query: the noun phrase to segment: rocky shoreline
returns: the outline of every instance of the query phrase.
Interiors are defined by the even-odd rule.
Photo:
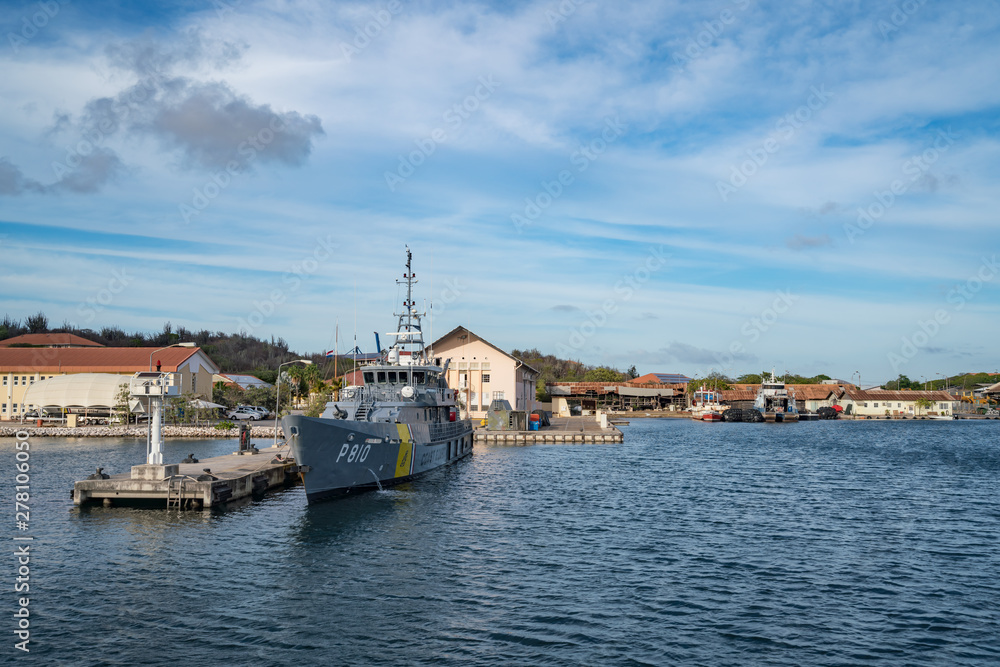
[[[17,424],[0,426],[0,438],[14,438],[17,433],[26,432],[29,437],[60,437],[147,438],[147,425],[135,426],[83,426],[74,428]],[[234,439],[238,438],[239,432],[238,427],[220,430],[210,426],[174,425],[163,425],[162,430],[163,438]],[[255,426],[251,430],[251,438],[274,438],[274,426]],[[279,425],[278,437],[283,439],[283,432]]]

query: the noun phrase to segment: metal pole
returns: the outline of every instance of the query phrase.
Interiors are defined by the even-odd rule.
[[[314,363],[310,360],[298,359],[279,364],[276,382],[277,385],[276,398],[275,419],[273,437],[273,446],[277,448],[277,429],[280,410],[280,371],[282,366],[294,363],[302,363],[305,365],[311,365]]]

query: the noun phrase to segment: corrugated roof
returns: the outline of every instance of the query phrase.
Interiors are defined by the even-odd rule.
[[[720,390],[720,400],[728,402],[737,401],[752,401],[756,398],[757,390],[741,389],[734,389],[730,390]]]
[[[937,402],[954,402],[957,400],[947,392],[942,390],[934,391],[903,391],[881,390],[847,390],[846,395],[855,402],[859,401],[913,401],[924,398]]]
[[[646,374],[628,381],[630,384],[645,385],[649,384],[656,385],[685,385],[692,380],[683,374],[653,373]]]
[[[0,347],[8,347],[12,345],[58,346],[104,347],[101,344],[73,334],[67,333],[34,333],[32,334],[25,334],[0,341]]]
[[[221,373],[217,377],[227,378],[228,382],[236,384],[242,388],[245,389],[252,386],[272,387],[275,386],[262,380],[252,375],[247,374]]]
[[[208,361],[217,373],[219,369],[200,348],[170,348],[164,349],[136,347],[100,347],[96,348],[8,348],[0,349],[0,372],[81,373],[95,372],[116,373],[131,373],[148,370],[151,356],[154,370],[158,359],[162,362],[162,371],[167,372],[177,372],[178,366],[200,352],[203,358]]]

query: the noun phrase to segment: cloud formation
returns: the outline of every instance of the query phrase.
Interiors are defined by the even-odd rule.
[[[120,133],[135,138],[154,137],[167,151],[178,151],[182,168],[251,170],[256,162],[300,167],[311,154],[314,139],[325,134],[319,117],[291,111],[277,112],[268,104],[258,104],[223,81],[199,81],[189,76],[172,74],[172,70],[182,68],[195,71],[208,67],[213,71],[231,65],[240,58],[246,46],[227,42],[209,42],[199,32],[187,31],[180,40],[167,46],[148,38],[110,45],[105,54],[113,69],[139,78],[115,95],[95,98],[86,103],[76,123],[68,113],[57,113],[52,127],[45,134],[48,139],[65,138],[71,146],[63,159],[52,162],[57,180],[46,185],[25,176],[20,168],[5,157],[0,163],[0,195],[16,195],[28,192],[53,193],[64,191],[92,194],[128,170],[111,144]]]

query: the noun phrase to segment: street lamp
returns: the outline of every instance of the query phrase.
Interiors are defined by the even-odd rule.
[[[465,407],[466,418],[470,418],[469,405],[471,381],[471,370],[470,372],[471,364],[466,363],[466,390]],[[462,357],[464,360],[465,345],[468,335],[466,334],[462,334],[457,337],[462,341]],[[459,365],[459,381],[461,381],[461,362]]]
[[[161,419],[162,397],[151,397],[147,398],[147,464],[162,464],[161,437]],[[197,346],[193,341],[176,343],[154,350],[150,353],[148,369],[152,372],[152,358],[158,352],[175,347],[193,348]]]
[[[304,365],[311,365],[314,363],[310,360],[302,359],[297,359],[279,364],[277,371],[276,386],[277,384],[275,418],[274,429],[274,435],[273,446],[277,448],[277,430],[280,407],[280,382],[281,368],[282,366],[294,363],[301,363]]]

